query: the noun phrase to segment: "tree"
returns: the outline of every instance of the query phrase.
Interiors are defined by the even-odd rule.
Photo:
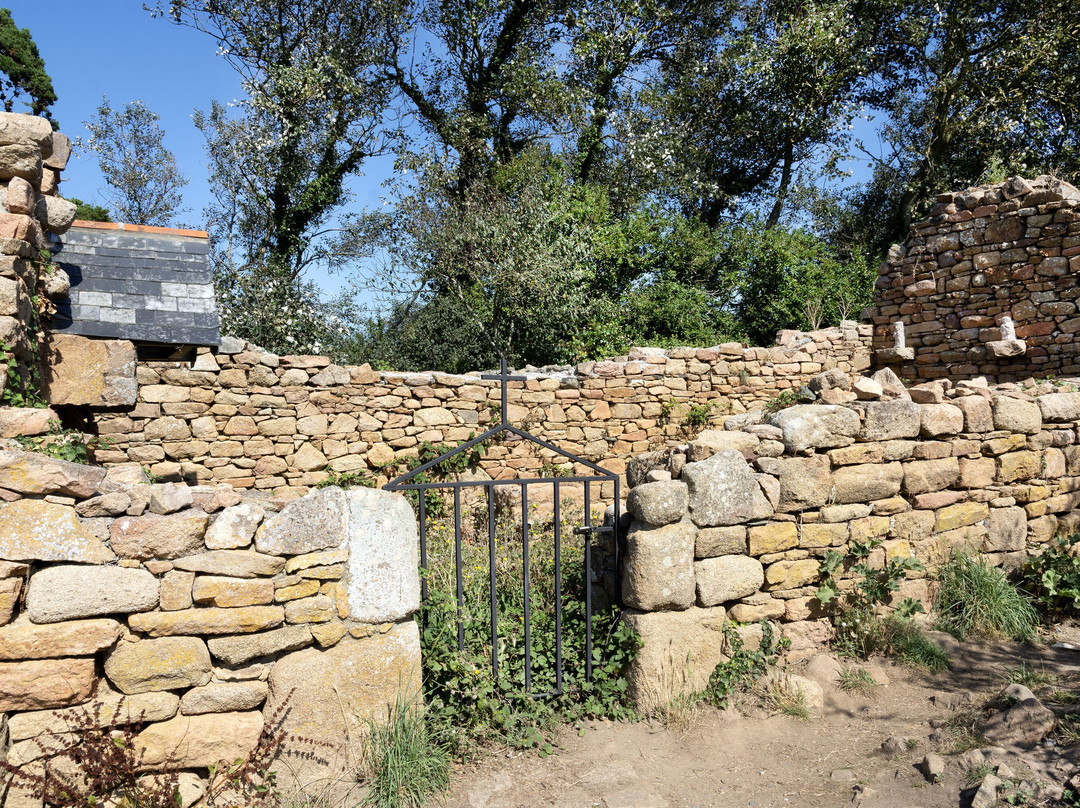
[[[46,71],[44,62],[28,29],[17,28],[9,9],[0,8],[0,86],[0,99],[6,112],[13,112],[14,101],[24,94],[29,97],[31,113],[51,119],[50,108],[57,100],[51,79]]]
[[[171,1],[158,3],[153,13],[208,34],[219,43],[219,52],[240,76],[245,94],[234,117],[219,103],[196,120],[207,139],[208,152],[227,152],[236,172],[248,175],[237,190],[238,213],[218,211],[217,216],[231,217],[246,233],[238,244],[246,250],[236,265],[258,265],[284,279],[297,282],[308,265],[328,258],[321,239],[338,227],[333,218],[349,197],[347,182],[358,174],[367,158],[382,151],[385,138],[383,115],[391,88],[381,71],[399,12],[394,0],[237,0]]]
[[[74,197],[70,197],[69,201],[76,205],[76,219],[87,221],[102,222],[110,222],[112,221],[107,208],[89,203]]]
[[[109,188],[109,205],[113,217],[121,221],[142,225],[169,226],[180,211],[182,200],[180,189],[189,182],[181,173],[173,155],[164,144],[164,132],[158,123],[160,117],[139,100],[129,102],[121,112],[113,110],[107,97],[103,97],[95,119],[83,123],[91,135],[85,145],[97,154],[100,170]]]

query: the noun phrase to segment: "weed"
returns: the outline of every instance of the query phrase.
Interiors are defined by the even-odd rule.
[[[672,415],[679,405],[679,403],[676,399],[672,397],[662,404],[658,420],[659,424],[662,426],[671,422]]]
[[[685,428],[688,432],[695,433],[707,425],[717,403],[712,401],[690,406],[685,417]]]
[[[1028,641],[1034,637],[1038,623],[1038,614],[1021,592],[1010,582],[1002,571],[989,565],[983,558],[957,551],[938,573],[938,592],[934,605],[938,627],[961,639],[973,634],[994,637],[1003,637],[1019,641]]]
[[[389,707],[385,722],[369,720],[363,750],[364,779],[370,787],[362,805],[378,808],[422,808],[428,797],[445,791],[449,783],[450,754],[447,748],[434,737],[425,719],[422,706],[399,692],[394,704]]]
[[[789,407],[794,406],[799,403],[801,399],[795,391],[788,390],[780,393],[775,397],[766,402],[764,409],[764,413],[773,413]]]
[[[1023,567],[1021,586],[1030,596],[1036,608],[1048,618],[1080,615],[1080,557],[1070,554],[1070,548],[1080,540],[1080,534],[1074,534],[1068,538],[1058,537],[1047,545],[1041,554],[1028,560]]]
[[[875,692],[879,684],[868,671],[862,668],[857,668],[840,671],[838,686],[842,691],[862,695],[869,695]]]
[[[916,749],[919,745],[918,739],[914,738],[909,738],[905,741],[905,745],[908,750],[912,750]]]
[[[667,729],[676,732],[686,732],[690,727],[694,717],[698,713],[699,698],[695,695],[687,695],[683,694],[663,703],[657,710],[656,717],[662,721]]]
[[[574,469],[572,464],[561,464],[553,462],[547,462],[542,465],[539,476],[542,478],[552,478],[569,477],[574,476]]]
[[[800,720],[808,720],[814,717],[810,708],[805,691],[793,684],[787,676],[780,674],[766,677],[758,687],[758,693],[761,700],[766,709]]]
[[[88,450],[104,448],[110,443],[105,439],[86,435],[76,429],[64,429],[59,420],[54,419],[49,422],[49,429],[46,435],[32,437],[24,436],[15,438],[16,442],[25,450],[42,454],[54,458],[84,464],[88,462]]]
[[[885,640],[890,653],[906,664],[933,672],[940,672],[949,668],[949,658],[943,649],[926,637],[919,626],[909,620],[893,615],[880,619]]]
[[[640,639],[621,621],[614,605],[593,610],[593,679],[585,678],[585,636],[586,632],[584,558],[582,543],[565,541],[584,520],[568,500],[563,503],[561,533],[564,540],[557,564],[554,552],[554,526],[529,519],[529,612],[531,683],[534,694],[556,691],[557,675],[562,677],[562,696],[536,697],[526,691],[524,645],[526,603],[523,591],[524,569],[520,527],[512,520],[495,524],[495,569],[490,571],[487,524],[475,530],[482,540],[463,539],[461,568],[454,565],[454,528],[446,520],[432,521],[428,533],[428,599],[424,605],[423,655],[425,696],[429,719],[454,753],[463,757],[475,753],[479,742],[490,741],[513,747],[552,751],[546,737],[557,723],[589,717],[631,719],[637,716],[627,703],[624,672],[640,646]],[[490,621],[492,577],[494,581],[498,642],[493,650]],[[555,618],[557,568],[561,577],[562,622],[558,627]],[[461,572],[461,604],[457,599],[457,571]],[[561,637],[561,672],[556,649],[557,637]],[[493,651],[498,667],[497,676],[492,669]],[[459,627],[464,647],[459,650]]]
[[[1037,669],[1033,666],[1029,667],[1025,662],[1021,662],[1020,666],[1006,672],[1005,676],[1006,682],[1020,684],[1031,689],[1056,684],[1058,680],[1057,676],[1041,667]]]
[[[946,720],[942,726],[943,734],[947,737],[941,749],[945,754],[954,755],[982,747],[987,745],[987,741],[982,735],[982,729],[988,716],[985,711],[974,709],[955,714]]]
[[[778,662],[780,656],[789,645],[787,638],[777,638],[772,625],[766,621],[761,621],[762,639],[759,647],[755,650],[746,647],[732,622],[725,622],[723,629],[727,646],[728,660],[717,665],[710,676],[708,684],[702,695],[703,700],[722,709],[727,707],[731,696],[748,688]]]
[[[1067,705],[1071,705],[1080,703],[1080,694],[1074,691],[1062,690],[1055,690],[1043,699],[1057,704]]]
[[[989,775],[995,773],[995,767],[986,762],[968,767],[965,772],[965,782],[968,787],[975,787],[981,784],[984,779]]]
[[[1067,714],[1059,718],[1056,735],[1061,744],[1065,746],[1073,746],[1080,742],[1080,715],[1076,714]]]

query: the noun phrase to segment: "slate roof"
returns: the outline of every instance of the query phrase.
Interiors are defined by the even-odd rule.
[[[69,300],[59,301],[50,328],[56,332],[175,345],[216,346],[220,344],[219,317],[214,296],[207,235],[200,231],[78,221],[62,236],[49,236],[55,260],[68,274],[72,283]]]

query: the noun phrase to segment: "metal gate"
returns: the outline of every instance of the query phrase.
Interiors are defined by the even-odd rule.
[[[421,568],[425,571],[421,583],[423,605],[428,604],[429,522],[425,495],[431,491],[450,491],[453,499],[452,511],[454,566],[457,607],[457,630],[459,650],[465,649],[464,591],[462,567],[462,496],[469,489],[482,489],[486,492],[490,602],[489,617],[492,673],[497,683],[499,676],[499,654],[498,609],[496,587],[496,491],[519,492],[521,511],[522,590],[524,606],[524,689],[534,696],[562,695],[564,686],[563,627],[564,597],[561,565],[564,539],[561,521],[560,489],[567,484],[584,484],[584,524],[572,531],[583,543],[585,631],[585,680],[593,679],[593,535],[610,535],[617,593],[618,573],[619,475],[534,436],[510,424],[508,420],[507,382],[526,381],[526,377],[509,375],[505,358],[499,374],[484,374],[481,379],[501,381],[501,424],[384,485],[384,490],[417,492]],[[554,690],[536,694],[533,689],[529,543],[530,539],[529,511],[530,491],[542,486],[552,488],[555,586],[554,606],[555,638]],[[530,442],[595,473],[574,476],[455,481],[415,481],[419,477],[447,460],[501,435]],[[592,514],[592,485],[613,483],[614,518],[595,525]]]

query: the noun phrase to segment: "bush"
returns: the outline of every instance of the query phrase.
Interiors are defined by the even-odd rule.
[[[1029,641],[1035,634],[1039,615],[1022,593],[1009,581],[1003,571],[990,566],[984,559],[959,552],[954,554],[938,573],[938,591],[934,605],[938,627],[961,639],[973,634],[999,638],[1003,637],[1018,641]]]
[[[1023,567],[1021,586],[1028,594],[1038,611],[1050,618],[1080,615],[1080,558],[1071,554],[1070,548],[1080,540],[1080,534],[1075,534],[1068,538],[1059,537],[1047,545],[1041,554],[1028,560]]]
[[[777,638],[772,624],[767,621],[761,621],[762,641],[756,650],[746,648],[739,634],[731,622],[725,622],[723,628],[728,659],[719,663],[711,674],[707,687],[702,696],[703,700],[723,710],[729,705],[730,697],[749,688],[778,663],[781,654],[791,645],[787,638]]]
[[[368,720],[368,734],[365,739],[363,759],[369,790],[362,804],[376,808],[422,808],[428,797],[445,791],[449,783],[450,752],[429,731],[422,706],[399,693],[394,705],[389,709],[386,723]]]

